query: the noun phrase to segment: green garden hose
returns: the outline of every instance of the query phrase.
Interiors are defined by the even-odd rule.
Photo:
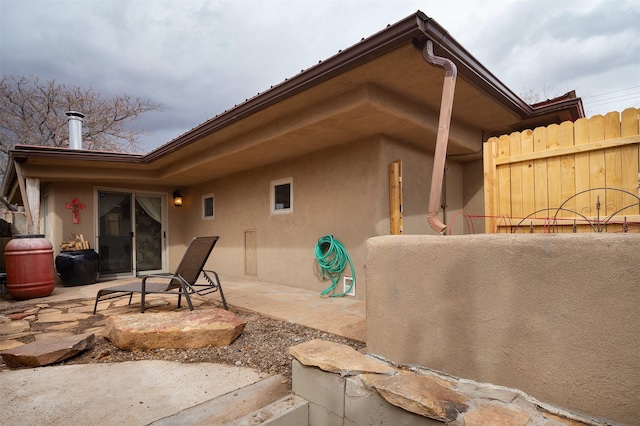
[[[321,270],[321,275],[323,279],[328,276],[333,284],[321,292],[323,296],[328,294],[334,292],[340,278],[348,263],[351,269],[352,277],[351,285],[345,292],[337,294],[331,294],[330,297],[340,297],[344,296],[352,290],[355,284],[356,279],[355,272],[352,261],[346,249],[338,240],[334,239],[332,235],[326,235],[319,239],[314,252],[315,257]]]

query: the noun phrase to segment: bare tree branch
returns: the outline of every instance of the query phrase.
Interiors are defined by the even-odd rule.
[[[44,146],[69,147],[67,111],[79,111],[86,115],[83,124],[83,149],[128,152],[138,152],[140,132],[127,128],[128,124],[140,117],[143,113],[159,109],[160,105],[143,98],[126,95],[119,95],[112,98],[104,98],[91,88],[71,87],[58,83],[54,80],[43,82],[36,77],[16,76],[3,76],[0,80],[0,174],[6,170],[7,153],[17,144],[26,144]]]

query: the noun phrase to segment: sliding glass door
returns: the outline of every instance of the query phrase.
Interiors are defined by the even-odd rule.
[[[115,276],[142,275],[151,273],[162,272],[166,271],[165,234],[165,196],[153,194],[138,194],[130,192],[99,190],[97,194],[98,202],[98,250],[100,257],[100,272],[102,276]]]

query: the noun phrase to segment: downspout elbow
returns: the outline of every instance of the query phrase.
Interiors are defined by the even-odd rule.
[[[457,68],[455,64],[447,58],[435,56],[433,52],[433,41],[427,40],[422,52],[425,60],[429,63],[445,70],[445,78],[443,84],[443,91],[442,95],[435,151],[428,211],[428,222],[432,229],[439,233],[443,233],[447,227],[440,219],[439,215],[447,149],[449,133],[455,89],[455,83],[457,75]]]
[[[445,69],[445,78],[451,78],[455,79],[457,76],[457,68],[454,62],[447,58],[443,57],[435,56],[433,49],[433,44],[432,40],[427,40],[422,52],[423,57],[426,61],[432,65]]]

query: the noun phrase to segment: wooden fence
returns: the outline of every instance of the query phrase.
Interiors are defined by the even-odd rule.
[[[593,223],[606,223],[605,231],[618,232],[628,225],[638,233],[640,221],[640,211],[638,195],[639,179],[640,109],[630,108],[621,113],[615,112],[553,125],[491,138],[484,145],[485,229],[487,233],[506,232],[576,232],[594,232]]]

